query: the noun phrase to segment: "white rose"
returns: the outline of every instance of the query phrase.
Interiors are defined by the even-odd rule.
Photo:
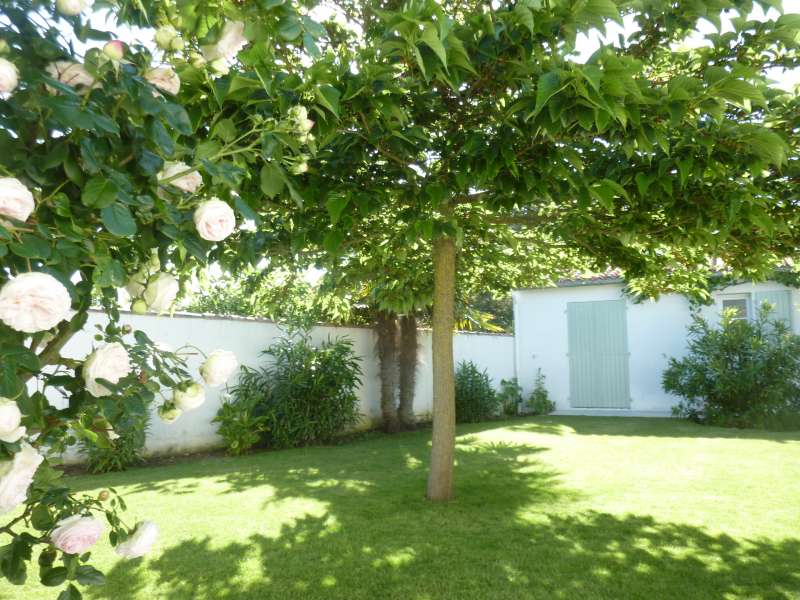
[[[142,521],[137,524],[133,534],[123,542],[117,545],[115,549],[116,553],[126,558],[137,558],[145,555],[149,553],[157,539],[159,532],[157,525],[151,521]]]
[[[203,387],[195,383],[181,386],[175,389],[173,393],[173,404],[182,411],[188,411],[196,408],[202,405],[205,400],[205,393]]]
[[[180,289],[180,285],[177,279],[168,273],[159,273],[150,279],[143,293],[143,300],[146,302],[148,309],[160,313],[167,312],[173,305]]]
[[[245,25],[242,21],[229,21],[224,25],[216,44],[203,47],[203,53],[207,61],[213,61],[217,59],[223,59],[226,61],[232,61],[249,41],[243,36]]]
[[[0,439],[4,442],[13,443],[19,440],[25,434],[26,430],[25,426],[20,426],[22,415],[16,402],[7,398],[0,397]]]
[[[226,350],[216,350],[209,355],[200,368],[200,373],[204,381],[209,385],[213,387],[221,385],[225,383],[237,368],[238,362],[234,353]]]
[[[65,84],[75,88],[82,86],[89,88],[95,87],[97,83],[95,79],[81,64],[69,61],[57,61],[48,65],[46,72],[53,78]],[[56,91],[51,88],[47,88],[52,92]]]
[[[166,162],[163,170],[159,173],[157,177],[159,181],[166,179],[189,170],[189,172],[168,182],[168,184],[176,187],[184,192],[193,193],[197,191],[203,184],[203,179],[199,172],[195,170],[190,171],[190,167],[186,164],[182,162]]]
[[[22,222],[26,221],[35,208],[34,198],[30,190],[17,179],[10,177],[0,178],[0,216],[5,216]]]
[[[0,93],[10,93],[17,87],[19,78],[18,70],[14,64],[8,60],[0,57]]]
[[[7,282],[0,290],[0,320],[13,329],[27,333],[34,333],[51,329],[60,322],[68,319],[71,309],[71,299],[66,287],[53,277],[44,273],[32,272],[22,274]]]
[[[59,13],[65,16],[75,16],[81,13],[90,3],[85,0],[57,0],[56,7]]]
[[[179,92],[181,83],[178,75],[171,67],[160,67],[149,70],[145,75],[145,79],[154,86],[164,91],[174,95]]]
[[[160,406],[158,410],[158,414],[162,421],[168,424],[175,422],[182,414],[182,410],[170,404],[165,404]]]
[[[21,450],[14,455],[13,460],[0,461],[0,514],[5,514],[13,510],[26,500],[27,492],[35,473],[43,458],[38,451],[26,443],[22,443]]]
[[[111,395],[112,391],[108,389],[96,380],[103,379],[115,384],[130,373],[130,359],[127,351],[120,343],[114,342],[103,346],[89,355],[83,366],[83,375],[87,391],[94,397],[101,397]]]
[[[67,554],[83,554],[99,540],[105,529],[103,522],[93,517],[74,515],[73,516],[60,520],[50,536],[51,541],[55,547]]]
[[[216,198],[201,203],[194,212],[194,222],[198,233],[204,240],[217,242],[221,241],[228,237],[235,230],[236,221],[234,212],[228,204]]]

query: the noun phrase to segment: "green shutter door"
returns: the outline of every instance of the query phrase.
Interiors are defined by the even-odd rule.
[[[773,307],[772,317],[783,320],[791,327],[792,323],[792,314],[793,310],[790,290],[777,290],[779,291],[754,292],[755,310],[757,312],[765,301],[770,303]]]
[[[570,405],[575,408],[630,408],[629,379],[629,360],[627,342],[626,309],[625,300],[620,300],[567,303],[570,380]]]

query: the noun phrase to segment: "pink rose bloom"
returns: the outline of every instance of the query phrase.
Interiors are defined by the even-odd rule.
[[[62,321],[70,318],[71,306],[71,298],[65,286],[49,274],[38,272],[22,273],[4,284],[0,290],[0,320],[13,329],[27,333],[34,333],[51,329]]]
[[[213,198],[200,204],[194,212],[193,219],[199,236],[205,240],[215,242],[221,241],[228,237],[234,231],[236,224],[235,214],[228,204],[216,198]]]
[[[74,515],[58,522],[50,537],[51,541],[55,547],[68,554],[81,554],[85,552],[95,544],[103,534],[105,528],[103,522],[95,518],[78,515]]]

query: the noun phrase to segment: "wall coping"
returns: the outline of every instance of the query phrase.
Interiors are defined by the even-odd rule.
[[[136,314],[129,310],[120,309],[119,313],[126,315],[132,315],[137,317],[160,318],[202,319],[204,320],[225,321],[248,322],[270,324],[280,327],[285,324],[273,320],[260,317],[255,317],[235,315],[220,315],[212,313],[194,313],[186,311],[177,311],[171,314],[158,315],[154,313]],[[457,330],[455,334],[503,337],[514,337],[514,333],[496,332],[481,332],[461,330]],[[372,327],[361,325],[340,325],[324,323],[315,323],[314,327],[332,328],[339,329],[355,329],[372,330]],[[104,311],[92,307],[88,312],[103,315]],[[420,327],[419,331],[431,331],[430,327]]]

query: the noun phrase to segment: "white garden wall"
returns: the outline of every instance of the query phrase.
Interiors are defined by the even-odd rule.
[[[271,321],[241,318],[231,318],[178,314],[172,317],[148,315],[140,316],[127,313],[121,321],[145,332],[156,342],[164,343],[174,350],[188,343],[209,352],[220,347],[233,351],[241,363],[250,366],[263,365],[267,358],[259,354],[282,334],[280,327]],[[220,440],[211,421],[219,408],[223,391],[206,387],[207,399],[204,405],[183,415],[174,424],[165,424],[154,415],[146,449],[149,454],[162,454],[194,451],[219,446]],[[313,342],[320,342],[328,337],[349,337],[354,343],[355,352],[362,358],[362,384],[358,393],[365,427],[380,416],[378,367],[374,352],[375,341],[373,330],[368,328],[320,326],[312,329]],[[470,360],[486,370],[499,388],[500,379],[514,377],[513,337],[508,335],[457,333],[454,340],[455,361]],[[422,418],[428,417],[432,409],[432,379],[430,353],[431,344],[430,331],[422,330],[419,337],[420,344],[415,403],[415,413]],[[82,358],[91,351],[96,324],[106,324],[102,313],[92,313],[85,330],[71,340],[62,353],[67,357]],[[202,358],[193,355],[187,362],[195,374]],[[51,401],[58,406],[59,398],[52,397]],[[76,457],[69,455],[65,460],[74,461]]]
[[[667,415],[679,399],[664,392],[661,386],[661,378],[669,357],[684,356],[687,346],[687,327],[691,322],[690,303],[684,296],[673,294],[664,295],[660,299],[636,303],[622,293],[623,285],[618,283],[603,283],[514,291],[515,343],[516,374],[526,394],[532,389],[537,368],[541,368],[546,378],[546,386],[556,404],[556,411],[573,412],[569,402],[570,383],[568,347],[567,302],[575,302],[626,299],[631,403],[630,409],[584,410],[574,411],[589,414],[620,414]],[[733,294],[791,289],[793,310],[792,321],[795,332],[800,333],[799,291],[775,282],[736,284],[714,292],[714,305],[703,307],[700,314],[714,322],[722,310],[722,297]]]

